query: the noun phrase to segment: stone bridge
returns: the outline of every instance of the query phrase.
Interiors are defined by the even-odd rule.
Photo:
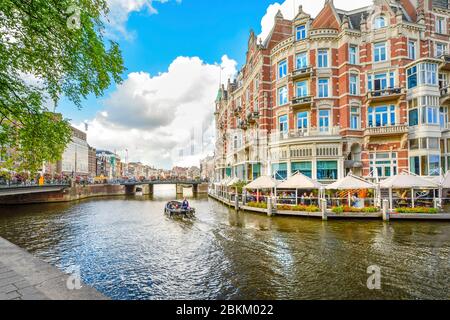
[[[38,193],[47,193],[58,192],[70,187],[71,186],[67,184],[63,184],[57,185],[51,184],[53,185],[42,185],[44,186],[34,185],[4,186],[0,186],[0,197],[20,195]]]
[[[142,181],[129,181],[121,183],[121,185],[125,186],[126,190],[126,194],[132,194],[136,193],[139,187],[145,193],[147,193],[145,189],[148,185],[148,190],[148,194],[152,195],[154,192],[154,185],[176,185],[176,191],[177,195],[183,195],[183,188],[193,188],[193,194],[198,194],[198,186],[202,184],[202,181],[194,180],[146,180]]]

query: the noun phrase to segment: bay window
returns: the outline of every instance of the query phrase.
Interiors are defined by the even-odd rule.
[[[384,106],[368,107],[368,127],[376,127],[391,126],[396,125],[396,109],[394,105]]]
[[[412,67],[407,70],[407,77],[408,89],[414,88],[419,85],[437,85],[438,76],[437,73],[437,63],[421,63]]]
[[[410,171],[415,174],[425,176],[440,176],[440,155],[428,155],[414,156],[410,157],[409,161],[410,165]]]

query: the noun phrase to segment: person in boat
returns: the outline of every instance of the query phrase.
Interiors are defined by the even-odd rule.
[[[189,203],[185,197],[182,203],[182,209],[185,210],[189,209]]]

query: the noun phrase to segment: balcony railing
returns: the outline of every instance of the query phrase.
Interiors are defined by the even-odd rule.
[[[330,127],[314,128],[294,130],[287,132],[278,132],[271,135],[271,141],[273,142],[301,138],[306,138],[326,136],[338,136],[340,129],[339,125],[334,127]]]
[[[440,65],[441,70],[446,70],[446,71],[450,70],[450,53],[447,52],[443,53],[436,57],[442,61]]]
[[[386,89],[370,91],[367,94],[367,98],[370,100],[381,100],[393,98],[400,96],[402,93],[402,89],[400,88],[384,88]]]
[[[313,100],[312,101],[312,96],[306,96],[302,97],[296,97],[291,100],[292,106],[299,106],[311,104]]]
[[[372,127],[365,129],[365,135],[367,136],[380,135],[384,135],[401,134],[408,133],[408,125],[404,124],[400,124],[398,125],[379,127]]]
[[[450,85],[440,88],[440,92],[441,98],[448,98],[450,95]]]
[[[308,67],[300,68],[293,71],[292,70],[291,77],[291,78],[295,79],[296,78],[300,78],[309,77],[313,75],[313,68],[309,66]]]

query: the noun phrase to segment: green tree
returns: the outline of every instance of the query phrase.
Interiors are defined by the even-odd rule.
[[[57,118],[53,112],[61,96],[67,97],[76,107],[81,108],[82,102],[88,95],[93,94],[98,98],[113,82],[120,83],[124,69],[122,56],[118,44],[103,38],[105,28],[102,21],[106,18],[108,11],[106,0],[0,0],[0,147],[9,147],[11,160],[4,162],[3,166],[15,166],[20,165],[20,169],[35,172],[41,167],[44,161],[54,162],[60,158],[71,136],[71,131],[67,119]]]

